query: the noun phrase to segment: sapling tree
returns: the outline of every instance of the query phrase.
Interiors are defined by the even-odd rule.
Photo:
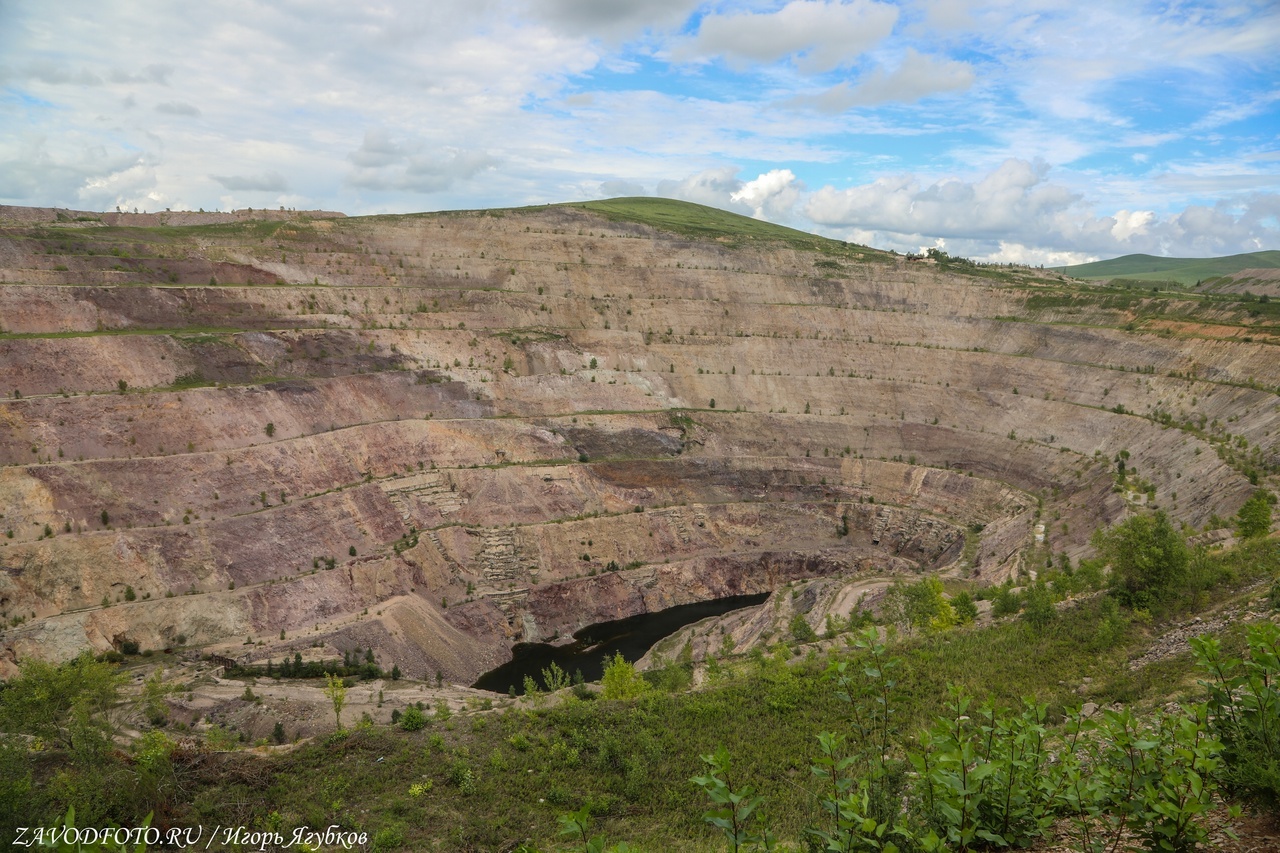
[[[768,829],[758,810],[764,801],[763,797],[755,794],[754,788],[747,786],[734,790],[731,779],[731,759],[727,749],[721,745],[714,754],[699,756],[709,769],[708,775],[692,778],[692,782],[703,790],[714,806],[703,815],[704,821],[719,828],[729,842],[729,849],[735,853],[751,850],[773,851],[777,840]]]
[[[342,709],[345,704],[347,689],[342,677],[326,673],[326,685],[323,692],[330,700],[333,706],[338,731],[342,731],[341,716]]]
[[[649,685],[635,670],[634,666],[628,662],[618,653],[611,659],[606,659],[602,678],[603,698],[607,700],[628,700],[637,698],[647,691]]]
[[[1222,739],[1224,766],[1221,775],[1227,787],[1243,798],[1274,810],[1280,805],[1280,627],[1268,620],[1249,626],[1247,633],[1247,653],[1243,660],[1223,656],[1220,642],[1212,635],[1190,640],[1198,663],[1208,678],[1200,683],[1208,690],[1209,723],[1215,735]]]

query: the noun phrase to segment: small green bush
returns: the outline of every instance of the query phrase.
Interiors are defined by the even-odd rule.
[[[426,716],[421,710],[411,704],[405,708],[399,715],[398,720],[398,724],[400,728],[406,731],[416,731],[425,727],[429,721]]]

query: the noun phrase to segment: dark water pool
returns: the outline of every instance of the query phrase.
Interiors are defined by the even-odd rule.
[[[634,662],[660,640],[687,625],[709,617],[762,603],[768,593],[731,597],[673,607],[660,611],[592,625],[577,632],[574,643],[557,646],[543,643],[521,643],[514,647],[511,661],[485,674],[474,684],[475,688],[504,693],[513,688],[518,696],[524,693],[523,680],[527,674],[542,684],[541,673],[554,662],[570,675],[580,670],[585,681],[595,681],[602,677],[604,660],[620,653],[626,660]]]

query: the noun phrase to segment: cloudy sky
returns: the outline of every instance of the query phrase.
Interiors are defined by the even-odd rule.
[[[110,209],[327,208],[354,214],[506,206],[640,194],[688,199],[883,248],[914,250],[932,245],[975,258],[1057,264],[1139,252],[1196,257],[1280,247],[1280,4],[1272,0],[1200,2],[1124,0],[473,0],[230,0],[205,3],[0,0],[0,203]]]

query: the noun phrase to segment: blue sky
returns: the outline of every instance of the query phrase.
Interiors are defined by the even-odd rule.
[[[14,2],[0,4],[0,203],[99,209],[327,208],[354,214],[518,205],[639,194],[684,198],[879,247],[910,251],[932,246],[976,258],[1058,265],[1136,252],[1197,257],[1280,247],[1280,3],[1258,2],[1096,2],[1092,0],[711,0],[456,0],[159,2]]]

